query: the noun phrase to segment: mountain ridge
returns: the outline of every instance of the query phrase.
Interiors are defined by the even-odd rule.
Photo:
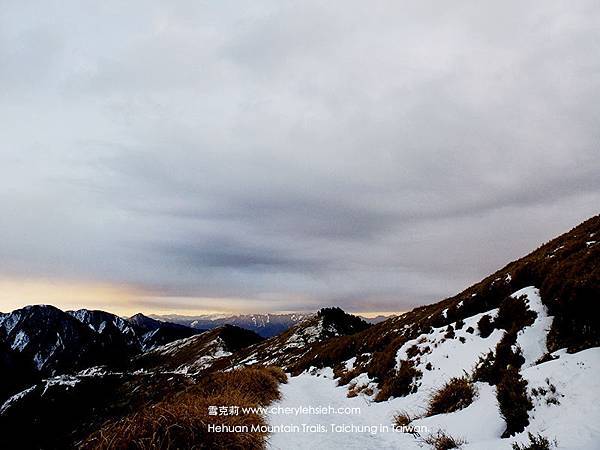
[[[102,423],[141,413],[139,408],[182,394],[205,378],[218,380],[221,374],[249,366],[263,367],[280,366],[293,376],[283,388],[282,405],[292,406],[305,402],[308,394],[313,401],[327,402],[331,391],[341,406],[369,403],[371,411],[381,411],[380,421],[395,415],[403,423],[431,426],[433,434],[449,423],[480,448],[493,449],[526,442],[527,432],[544,432],[560,426],[560,416],[569,417],[582,410],[590,417],[600,417],[600,409],[570,382],[571,377],[592,390],[597,384],[591,370],[600,366],[600,328],[597,323],[600,288],[600,248],[595,237],[600,234],[600,216],[595,216],[519,259],[515,260],[454,296],[412,310],[373,325],[338,308],[326,308],[273,337],[264,339],[252,332],[236,327],[224,326],[159,345],[133,357],[125,371],[92,368],[72,375],[59,375],[44,380],[10,398],[0,409],[0,424],[17,431],[31,414],[44,430],[56,429],[63,445],[75,434],[82,440]],[[459,404],[432,407],[433,395],[452,390],[458,385],[466,393]],[[63,401],[79,412],[70,423],[55,422],[53,407]],[[11,337],[8,348],[19,347],[13,324],[20,322],[9,314],[0,316],[0,338],[5,328]],[[409,434],[392,437],[385,445],[416,448],[423,443]],[[577,433],[560,435],[561,442],[576,442],[577,436],[590,436],[584,423],[569,423]],[[160,321],[137,314],[133,322],[148,332]],[[88,318],[82,334],[98,332],[103,321]],[[111,385],[113,394],[96,395],[104,385]],[[471,428],[470,424],[484,413],[487,421]],[[293,435],[286,435],[284,445],[291,445]],[[273,434],[274,441],[280,442],[283,435]],[[16,364],[8,357],[2,364]],[[83,426],[78,417],[87,417]],[[268,418],[277,424],[275,415]]]

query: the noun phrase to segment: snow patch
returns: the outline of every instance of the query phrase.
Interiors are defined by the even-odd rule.
[[[529,309],[537,314],[537,316],[533,324],[520,330],[517,336],[517,344],[521,349],[525,362],[523,367],[529,367],[535,364],[536,361],[548,352],[546,344],[547,334],[552,324],[553,316],[548,316],[547,308],[543,304],[537,288],[530,286],[517,291],[510,296],[514,298],[525,296],[525,301]]]

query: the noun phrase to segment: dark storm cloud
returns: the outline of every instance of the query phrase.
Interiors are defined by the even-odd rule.
[[[286,254],[273,249],[261,247],[248,247],[242,242],[230,241],[226,239],[218,239],[198,244],[190,242],[154,249],[166,255],[171,255],[189,265],[191,270],[197,267],[220,268],[254,271],[286,271],[313,272],[320,269],[324,269],[325,264],[317,261],[302,260],[293,254]]]
[[[0,207],[2,275],[92,280],[131,285],[156,293],[156,298],[139,299],[141,308],[192,308],[196,298],[222,299],[233,308],[290,310],[335,304],[355,310],[399,310],[451,294],[597,212],[600,201],[600,108],[599,9],[595,2],[526,4],[515,2],[489,4],[426,2],[263,2],[241,5],[237,2],[127,2],[106,2],[85,6],[79,2],[3,2],[0,11]]]

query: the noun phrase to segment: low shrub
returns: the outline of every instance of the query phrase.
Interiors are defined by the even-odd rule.
[[[376,402],[384,401],[392,397],[402,397],[417,391],[418,385],[414,382],[422,376],[422,372],[414,367],[413,361],[407,360],[409,361],[402,361],[399,369],[393,376],[386,378],[382,384],[381,388],[375,398]]]
[[[405,411],[399,411],[393,416],[395,426],[400,427],[404,427],[409,425],[414,419],[412,416]]]
[[[456,449],[467,443],[465,439],[461,438],[456,438],[449,435],[443,430],[439,430],[434,434],[430,435],[422,439],[422,442],[431,446],[435,450],[447,450]]]
[[[529,418],[528,413],[533,407],[531,400],[527,393],[527,381],[523,379],[517,369],[511,368],[506,370],[497,386],[497,398],[501,415],[506,423],[506,429],[502,435],[503,438],[509,437],[517,433],[522,432],[529,423]]]
[[[545,437],[539,434],[536,436],[529,432],[528,434],[529,440],[529,444],[524,444],[512,443],[512,450],[551,450],[551,448],[559,446],[556,440],[552,441]]]
[[[479,333],[482,338],[486,338],[492,333],[494,329],[494,325],[490,316],[486,314],[486,315],[482,316],[478,322],[478,325]]]
[[[367,373],[370,378],[380,381],[384,380],[392,369],[395,361],[395,354],[391,352],[380,351],[374,353],[372,358],[367,367]]]
[[[333,367],[343,361],[347,360],[356,355],[357,349],[357,342],[355,336],[338,336],[313,345],[307,353],[288,367],[287,368],[292,375],[295,376],[303,372],[311,367],[323,368],[324,367]]]
[[[476,390],[471,381],[466,377],[456,377],[451,379],[441,388],[432,395],[429,401],[427,412],[427,416],[432,416],[438,414],[444,414],[463,409],[472,403],[476,394]]]
[[[480,356],[476,365],[473,372],[472,379],[475,381],[486,382],[490,384],[495,384],[491,382],[496,378],[500,378],[494,375],[494,365],[495,359],[494,354],[491,350],[484,356]]]
[[[485,357],[480,357],[479,361],[473,373],[473,380],[486,382],[492,385],[497,385],[501,379],[506,370],[520,368],[524,361],[521,350],[518,346],[514,348],[516,341],[516,333],[510,332],[506,332],[495,348],[495,353],[490,351]]]
[[[498,313],[494,321],[494,327],[500,329],[515,333],[524,327],[530,325],[535,321],[537,314],[529,309],[525,300],[525,295],[517,298],[508,295],[501,303],[498,310]]]
[[[410,358],[411,359],[420,354],[420,350],[418,346],[417,345],[413,345],[405,351],[409,359]]]

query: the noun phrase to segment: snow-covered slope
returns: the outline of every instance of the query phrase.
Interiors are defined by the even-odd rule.
[[[574,354],[555,352],[559,358],[525,369],[522,375],[528,380],[530,393],[534,399],[535,408],[531,413],[531,422],[526,431],[508,439],[500,438],[505,426],[496,401],[495,388],[485,383],[477,383],[478,394],[474,402],[466,408],[456,412],[414,420],[411,424],[421,437],[393,430],[394,414],[408,410],[416,414],[424,411],[430,391],[421,388],[418,393],[380,403],[373,402],[363,396],[348,398],[346,389],[337,385],[331,370],[327,369],[290,378],[288,384],[282,386],[283,399],[272,407],[282,407],[269,414],[269,423],[276,428],[270,439],[271,449],[314,449],[317,441],[320,449],[424,449],[423,438],[441,429],[453,436],[465,439],[466,443],[461,448],[468,450],[511,450],[513,442],[528,443],[527,432],[543,435],[558,442],[558,448],[568,450],[598,450],[600,440],[600,378],[596,375],[600,369],[600,348],[593,348]],[[335,414],[281,414],[283,408],[308,407],[334,408]],[[276,426],[294,425],[302,429],[303,424],[321,428],[324,432],[293,432],[277,431]],[[545,388],[547,395],[534,397],[531,391],[540,387]],[[350,426],[346,432],[332,429],[332,424]],[[556,394],[551,394],[549,385],[556,387]],[[558,398],[558,404],[548,400],[554,396]]]
[[[142,350],[146,351],[173,341],[189,337],[200,333],[205,330],[196,329],[180,324],[167,322],[151,318],[140,313],[128,318],[128,322],[131,324],[139,338]]]
[[[545,341],[552,319],[541,302],[537,288],[528,287],[512,293],[512,298],[521,298],[537,316],[531,324],[518,331],[516,345],[520,348],[524,361],[521,367],[521,376],[528,382],[527,391],[535,408],[529,412],[529,424],[525,430],[510,438],[501,438],[506,426],[498,405],[496,387],[484,382],[472,381],[476,397],[468,407],[453,412],[428,416],[428,407],[431,397],[453,377],[471,376],[480,359],[494,350],[507,331],[495,328],[486,338],[477,333],[478,323],[485,314],[493,318],[499,313],[496,308],[450,324],[454,331],[448,334],[448,326],[434,328],[406,342],[398,349],[395,359],[396,371],[409,360],[420,374],[413,381],[414,387],[408,395],[377,402],[378,384],[363,371],[350,380],[347,386],[339,386],[332,369],[310,369],[296,377],[291,377],[288,385],[283,387],[284,398],[277,407],[321,406],[338,408],[360,408],[351,414],[282,415],[275,412],[268,417],[273,426],[308,424],[321,427],[322,432],[318,435],[319,447],[325,449],[350,448],[384,448],[420,449],[427,438],[441,430],[454,437],[465,441],[461,448],[482,450],[511,449],[513,442],[528,443],[528,432],[558,441],[559,448],[583,450],[599,449],[600,433],[600,381],[596,374],[600,367],[600,347],[570,354],[563,350],[556,351],[543,364],[539,359],[547,353]],[[273,449],[298,448],[314,448],[315,434],[308,432],[278,432],[276,427],[270,441]],[[413,434],[394,431],[394,415],[401,412],[413,418],[410,424],[419,434]],[[351,372],[356,361],[354,356],[343,364]],[[332,428],[332,424],[353,426],[344,432]]]
[[[287,367],[303,357],[310,349],[321,342],[326,341],[334,337],[356,333],[369,328],[369,324],[358,317],[348,314],[337,308],[324,308],[315,315],[305,320],[281,334],[249,348],[234,357],[235,365],[250,365],[259,363],[265,365],[275,365]]]
[[[96,310],[80,309],[73,311],[67,311],[67,313],[89,327],[93,331],[101,335],[103,339],[116,342],[128,347],[135,351],[141,349],[140,337],[133,324],[125,319],[113,314],[104,311]]]
[[[218,360],[231,356],[235,351],[259,342],[263,339],[255,333],[235,326],[226,325],[222,327],[204,332],[200,334],[172,342],[155,348],[137,357],[134,361],[134,367],[146,370],[165,371],[184,374],[196,374],[210,367],[214,368]]]
[[[112,351],[118,350],[113,347],[114,342],[109,342],[99,338],[99,334],[68,314],[54,307],[47,305],[35,305],[16,310],[5,316],[0,326],[0,338],[12,351],[24,356],[32,361],[36,371],[45,374],[52,374],[84,366],[92,362],[106,361]]]

